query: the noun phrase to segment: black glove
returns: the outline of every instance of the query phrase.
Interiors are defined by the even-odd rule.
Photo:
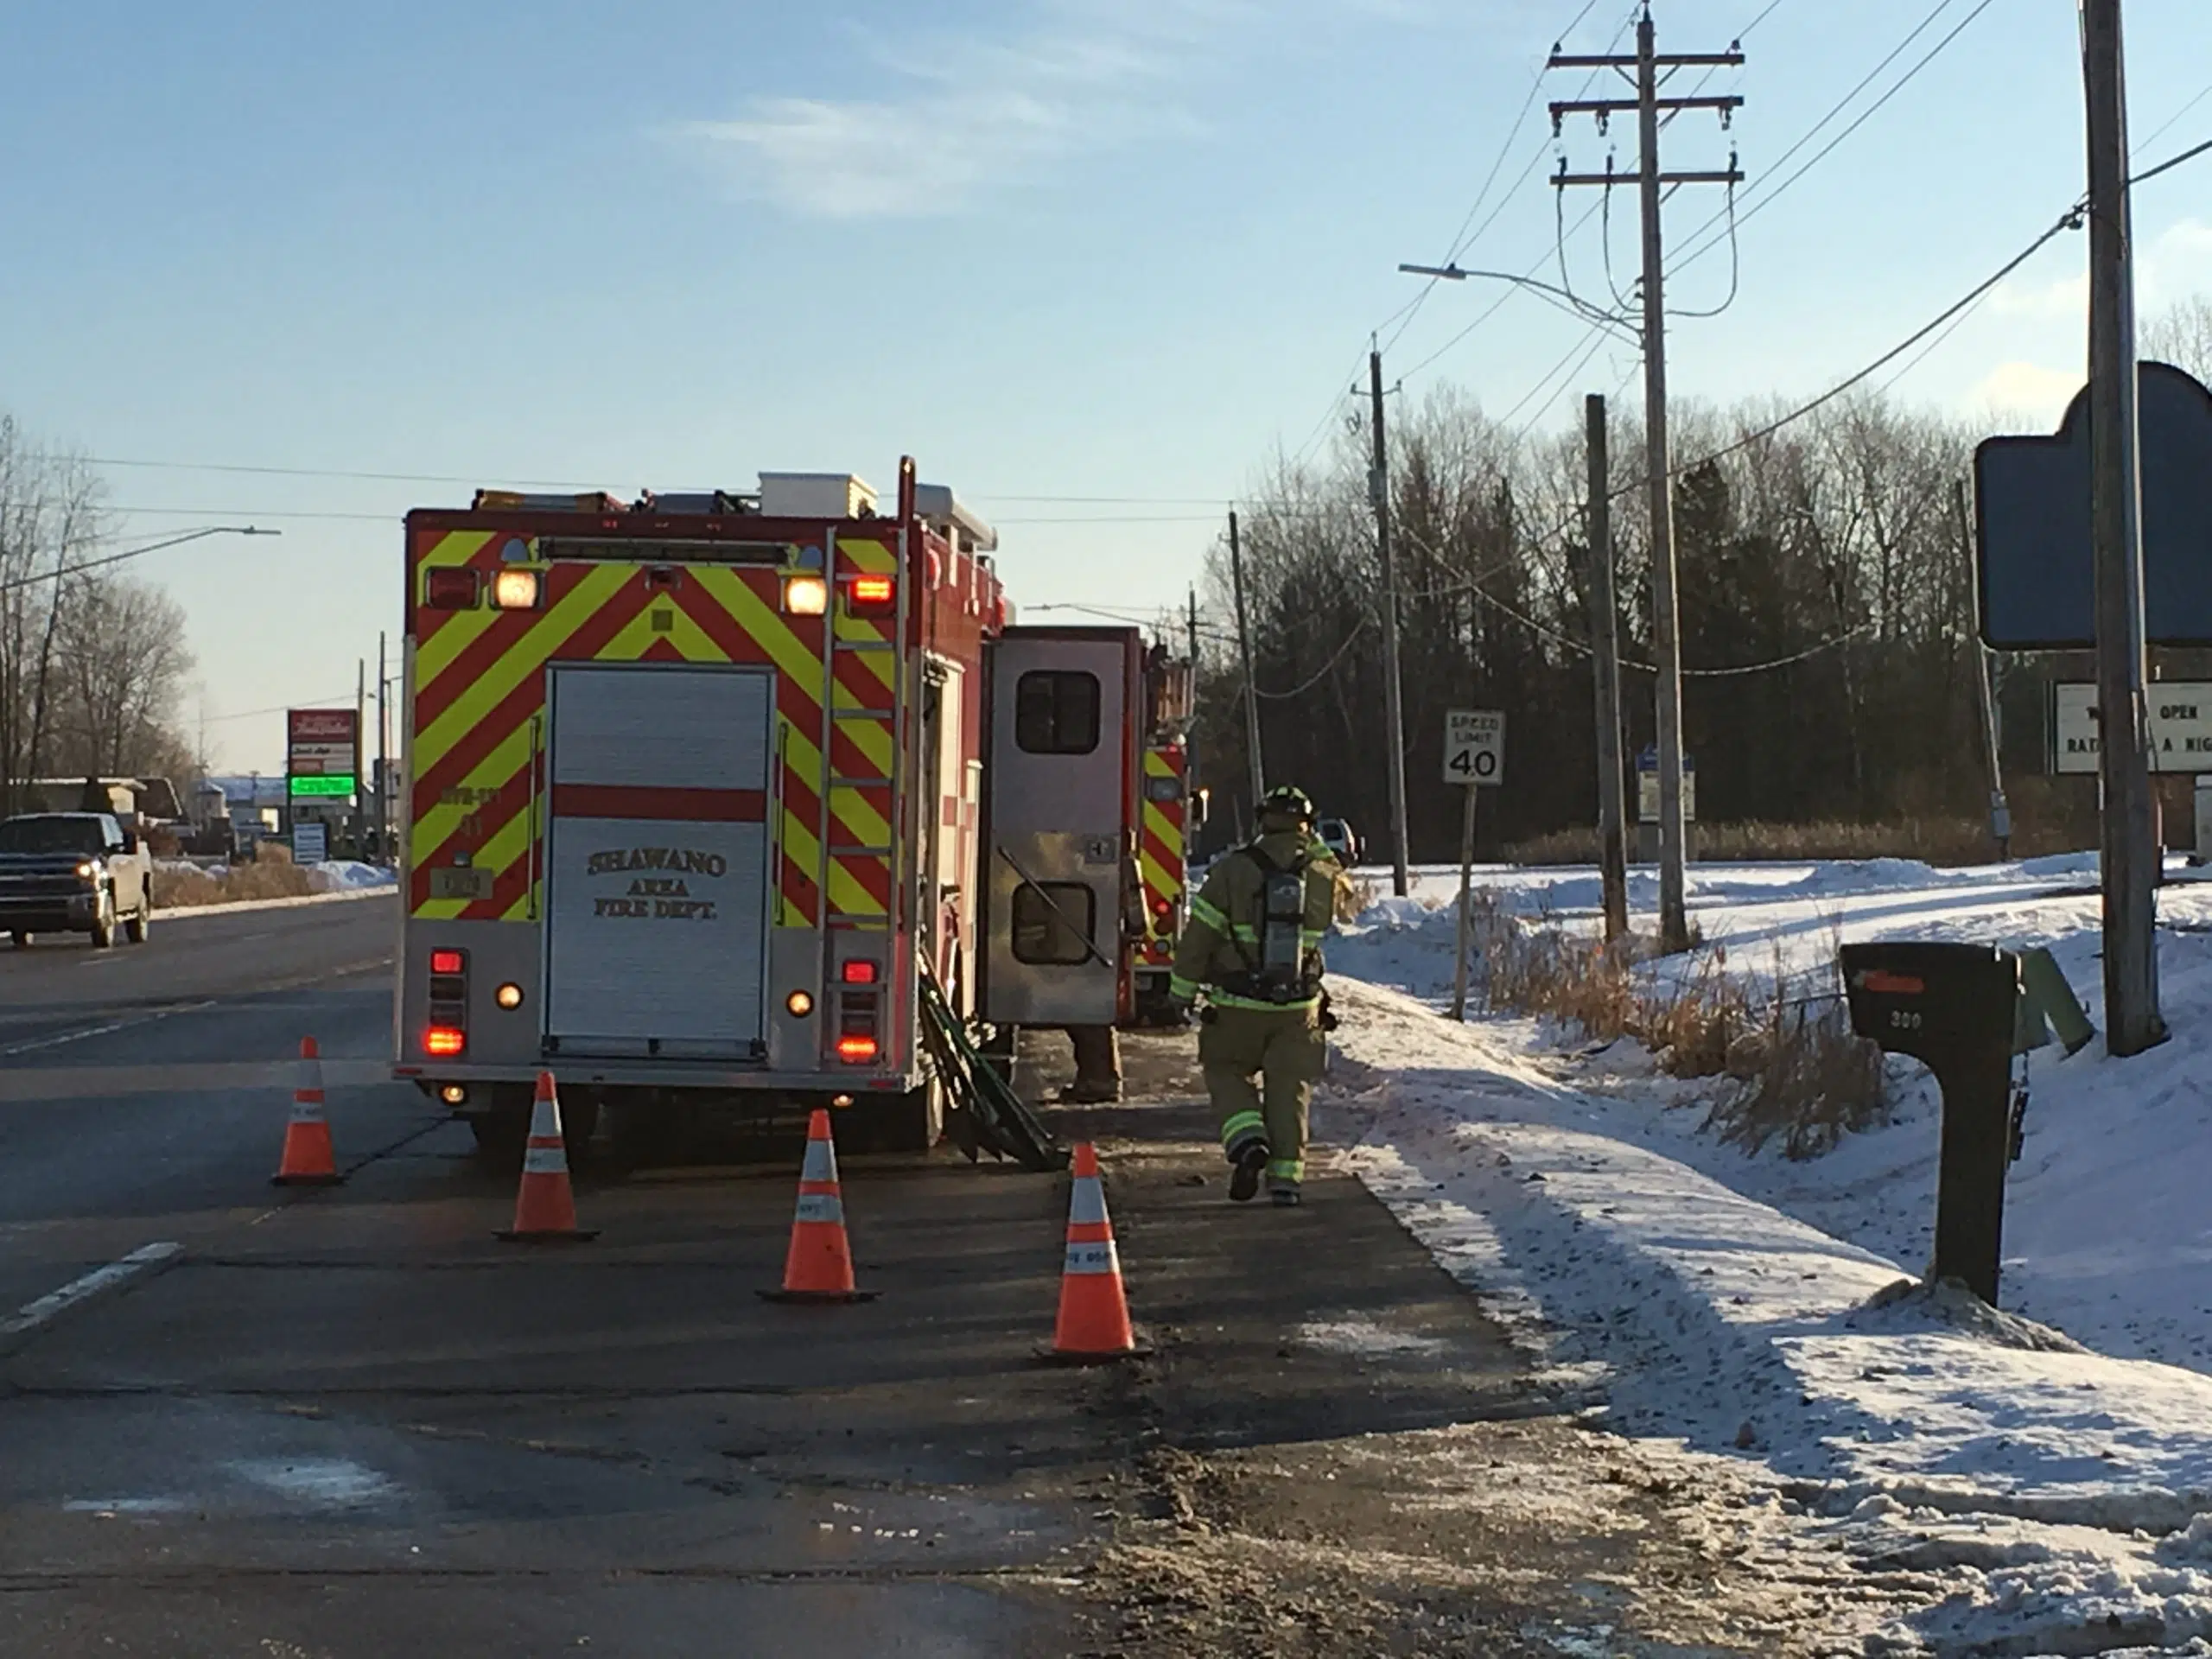
[[[1339,1022],[1332,1009],[1330,997],[1325,989],[1321,995],[1319,1006],[1318,1027],[1325,1033],[1333,1031],[1338,1028]]]

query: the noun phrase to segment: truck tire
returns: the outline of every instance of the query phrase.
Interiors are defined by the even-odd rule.
[[[24,950],[29,948],[33,942],[34,935],[27,931],[13,931],[10,936],[13,948],[18,950]]]
[[[143,945],[148,942],[153,912],[150,887],[142,888],[138,906],[125,924],[126,936],[130,943],[135,945]]]
[[[861,1102],[835,1115],[839,1141],[858,1152],[915,1154],[930,1153],[943,1136],[945,1124],[946,1092],[941,1082],[933,1077],[918,1088],[894,1097]]]
[[[90,931],[91,943],[94,949],[108,949],[115,943],[116,920],[112,890],[103,888],[98,896]]]

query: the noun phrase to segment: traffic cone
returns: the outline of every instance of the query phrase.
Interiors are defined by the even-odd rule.
[[[1145,1353],[1133,1332],[1094,1144],[1084,1141],[1074,1147],[1073,1179],[1063,1279],[1054,1340],[1045,1357],[1062,1362],[1084,1363],[1114,1360]]]
[[[873,1300],[880,1293],[857,1290],[845,1225],[829,1111],[818,1108],[812,1112],[782,1287],[758,1293],[772,1301],[810,1303],[847,1303]]]
[[[578,1230],[554,1077],[549,1071],[537,1076],[531,1126],[525,1149],[512,1227],[496,1235],[504,1240],[525,1242],[584,1241],[597,1237],[597,1232]]]
[[[343,1179],[335,1167],[333,1142],[326,1115],[317,1039],[310,1035],[302,1039],[300,1050],[301,1074],[283,1147],[279,1169],[272,1178],[273,1185],[325,1185],[339,1184]]]

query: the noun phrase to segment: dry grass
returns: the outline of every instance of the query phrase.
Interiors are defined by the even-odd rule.
[[[1696,824],[1691,833],[1695,858],[1717,861],[1783,861],[1895,857],[1916,859],[1941,868],[1993,862],[1996,855],[1985,821],[1970,817],[1905,816],[1878,823],[1825,822],[1789,824],[1759,821]],[[1534,865],[1586,864],[1598,861],[1595,829],[1576,826],[1507,846],[1503,851],[1509,862]],[[2071,826],[2055,823],[2040,827],[2024,819],[2011,842],[2012,856],[2025,857],[2076,849],[2082,843]]]
[[[1471,918],[1479,958],[1479,993],[1491,1009],[1559,1018],[1597,1042],[1633,1036],[1652,1052],[1662,1071],[1682,1078],[1729,1076],[1738,1084],[1711,1107],[1705,1123],[1726,1141],[1755,1153],[1779,1137],[1786,1157],[1800,1160],[1831,1151],[1845,1134],[1885,1122],[1884,1071],[1879,1050],[1851,1032],[1840,996],[1828,988],[1808,996],[1792,987],[1778,960],[1770,976],[1759,982],[1728,972],[1726,946],[1698,951],[1685,970],[1661,979],[1637,973],[1642,942],[1605,943],[1541,923],[1533,925],[1507,912],[1492,893],[1477,891]]]
[[[154,894],[156,909],[181,909],[254,899],[304,896],[319,891],[308,871],[293,864],[284,848],[264,847],[255,861],[208,869],[157,867],[154,874]]]

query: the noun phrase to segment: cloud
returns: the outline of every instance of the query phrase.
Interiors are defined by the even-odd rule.
[[[2012,430],[2056,431],[2069,401],[2081,391],[2085,375],[2080,371],[2063,371],[2022,359],[2003,362],[1975,385],[1967,398],[1969,408],[1985,410],[2012,423]]]
[[[1201,132],[1204,124],[1185,104],[1198,71],[1260,50],[1294,53],[1319,49],[1321,25],[1465,26],[1433,0],[1004,0],[1010,18],[998,31],[848,32],[881,91],[871,98],[756,97],[733,119],[690,121],[664,134],[726,178],[738,192],[810,216],[836,219],[927,217],[962,211],[988,189],[1039,176],[1052,163],[1133,143]],[[1533,6],[1535,0],[1491,0],[1476,10],[1491,26]]]
[[[965,33],[897,37],[858,33],[855,42],[880,71],[886,94],[874,99],[756,98],[738,118],[685,124],[673,136],[728,176],[736,189],[808,215],[839,219],[932,216],[961,210],[988,188],[1034,176],[1046,162],[1198,127],[1172,95],[1193,52],[1236,33],[1258,0],[1201,0],[1192,5],[1136,0],[1109,8],[1100,0],[1027,0],[1027,24],[999,36]]]

